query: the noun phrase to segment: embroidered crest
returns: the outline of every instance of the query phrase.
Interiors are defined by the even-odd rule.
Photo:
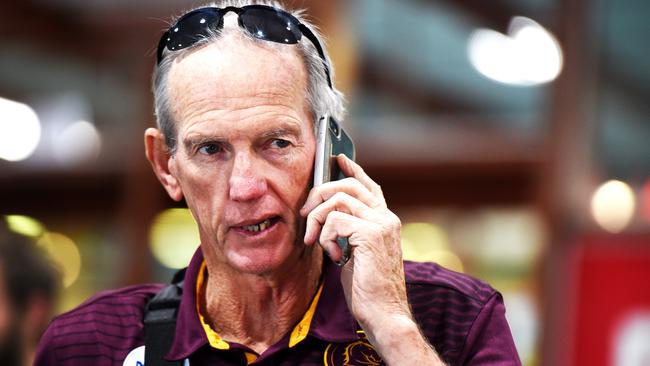
[[[385,365],[371,344],[367,340],[363,331],[358,331],[360,338],[359,340],[349,343],[330,343],[325,350],[324,355],[324,365],[329,366],[378,366]]]

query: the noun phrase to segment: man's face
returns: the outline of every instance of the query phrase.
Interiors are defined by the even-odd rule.
[[[236,35],[223,37],[218,44],[205,47],[190,54],[172,67],[168,83],[173,115],[177,123],[177,152],[169,161],[170,172],[175,177],[198,224],[205,255],[244,273],[267,273],[297,258],[304,249],[301,232],[302,222],[299,211],[309,190],[315,147],[315,140],[310,111],[306,102],[306,73],[304,65],[293,46],[285,46],[279,51],[266,49],[242,40]]]

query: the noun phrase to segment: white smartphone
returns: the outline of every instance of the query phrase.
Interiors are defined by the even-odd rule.
[[[313,186],[315,187],[327,182],[345,178],[338,166],[335,159],[337,155],[342,153],[352,160],[355,160],[355,151],[353,142],[349,136],[334,118],[326,115],[320,119],[317,128],[317,137],[316,154],[314,164],[314,173]]]
[[[316,153],[314,165],[314,173],[313,186],[315,187],[327,182],[345,178],[345,176],[341,171],[336,162],[336,156],[342,153],[352,160],[355,160],[355,151],[353,142],[349,136],[338,123],[334,118],[326,115],[320,119],[317,128],[317,138]],[[340,261],[336,262],[339,266],[345,265],[350,258],[351,254],[351,248],[347,238],[343,237],[339,237],[336,242],[342,251],[342,257]]]

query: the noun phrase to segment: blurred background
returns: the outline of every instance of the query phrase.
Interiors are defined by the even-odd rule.
[[[650,365],[650,70],[648,45],[650,4],[647,0],[327,0],[288,0],[290,7],[307,9],[310,18],[327,35],[338,87],[347,94],[349,115],[344,123],[357,144],[358,160],[384,190],[390,208],[401,217],[406,258],[433,261],[484,280],[503,293],[519,354],[526,365]],[[143,129],[154,125],[150,80],[156,44],[171,16],[203,2],[174,0],[5,0],[0,13],[0,216],[14,232],[33,238],[63,269],[63,290],[56,311],[67,311],[97,291],[136,283],[169,280],[175,269],[184,265],[199,242],[191,216],[166,196],[144,159]]]

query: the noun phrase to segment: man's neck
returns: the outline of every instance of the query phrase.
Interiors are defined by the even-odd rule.
[[[317,247],[311,247],[298,259],[287,265],[275,275],[265,275],[235,274],[220,263],[210,263],[206,260],[208,271],[201,294],[199,308],[209,325],[226,341],[235,342],[248,346],[259,354],[278,341],[298,323],[307,310],[318,288],[322,270],[322,251]]]

